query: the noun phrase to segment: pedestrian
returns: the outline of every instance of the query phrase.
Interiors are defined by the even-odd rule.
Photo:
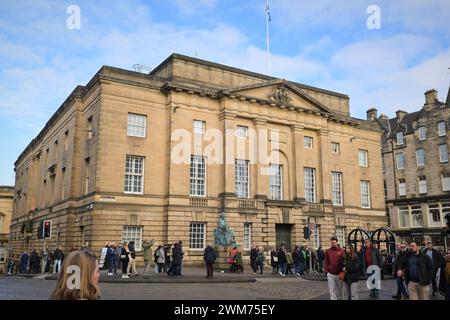
[[[237,248],[235,245],[230,251],[229,253],[228,262],[230,265],[230,271],[232,272],[236,272],[236,264],[237,252]]]
[[[108,243],[107,248],[107,250],[105,260],[107,261],[108,267],[108,276],[113,276],[116,272],[114,260],[115,253],[113,247],[110,243]]]
[[[130,241],[128,245],[128,248],[130,252],[130,255],[128,265],[128,274],[129,276],[132,272],[134,276],[138,276],[138,274],[136,268],[136,258],[135,241]]]
[[[278,261],[279,265],[279,273],[281,276],[285,276],[286,271],[287,261],[285,249],[284,245],[281,245],[278,251],[277,252]]]
[[[278,273],[278,258],[276,248],[274,247],[271,252],[271,259],[272,275],[274,275]]]
[[[46,248],[46,251],[44,253],[44,262],[45,260],[44,274],[48,274],[50,269],[50,267],[53,257],[53,252]]]
[[[264,252],[264,247],[258,247],[257,258],[257,270],[259,269],[260,274],[263,274],[265,262],[266,258]]]
[[[122,278],[126,279],[129,278],[128,271],[128,265],[130,257],[130,253],[127,242],[123,242],[123,244],[121,250],[120,258],[122,266]]]
[[[153,254],[154,261],[155,265],[154,270],[155,273],[159,273],[158,259],[160,252],[161,245],[158,245],[158,246],[155,250]]]
[[[146,240],[144,240],[142,244],[143,251],[144,265],[144,273],[143,278],[147,278],[150,271],[150,256],[152,244],[150,241]]]
[[[204,252],[204,256],[203,258],[206,264],[207,270],[207,278],[213,278],[213,266],[216,260],[216,253],[212,246],[208,244],[205,249]]]
[[[112,255],[113,273],[117,275],[118,261],[117,247],[115,243],[113,243],[112,246]]]
[[[251,269],[252,269],[254,274],[256,274],[257,270],[257,262],[258,252],[258,248],[257,246],[253,246],[250,251],[250,263]]]
[[[292,271],[293,259],[292,254],[290,250],[287,250],[286,253],[286,259],[287,261],[285,274],[288,275],[293,275]]]
[[[40,262],[41,259],[35,249],[34,248],[30,256],[29,269],[29,273],[36,274],[40,273],[39,272]]]
[[[433,248],[432,242],[428,242],[427,244],[427,248],[425,249],[425,253],[429,256],[432,262],[433,266],[433,273],[431,281],[432,285],[432,295],[437,297],[438,293],[438,289],[436,281],[436,277],[437,271],[441,265],[442,263],[442,256],[437,250]]]
[[[345,248],[345,252],[342,261],[342,270],[345,274],[344,281],[347,294],[348,300],[359,300],[358,293],[359,269],[359,258],[354,249],[352,245],[347,245]]]
[[[294,267],[295,275],[299,277],[300,275],[301,277],[300,256],[301,254],[299,246],[295,246],[294,251],[292,254],[292,256]]]
[[[184,252],[182,246],[182,242],[181,239],[178,243],[179,249],[180,258],[180,262],[178,266],[178,275],[181,276],[183,275],[183,266]]]
[[[172,259],[172,249],[170,245],[168,244],[166,244],[165,247],[166,261],[166,265],[165,269],[166,273],[169,273],[170,267],[171,269]]]
[[[163,246],[159,246],[159,254],[157,255],[158,271],[159,273],[163,273],[163,271],[165,264],[165,252]]]
[[[381,272],[383,267],[383,260],[381,255],[378,249],[373,246],[370,239],[364,239],[364,246],[361,250],[362,269],[366,277],[368,277],[367,270],[370,266],[374,265],[379,267]],[[377,298],[379,295],[379,289],[373,287],[370,291],[369,296]]]
[[[447,249],[447,254],[442,263],[440,267],[440,277],[439,290],[441,294],[441,295],[445,296],[445,300],[450,300],[450,249]]]
[[[240,273],[244,272],[244,267],[242,255],[242,252],[238,250],[236,256],[236,271],[240,272]]]
[[[430,288],[431,282],[434,272],[433,264],[429,256],[425,253],[421,252],[416,242],[414,241],[410,243],[410,249],[403,260],[400,264],[400,269],[397,273],[397,276],[404,276],[408,289],[410,300],[429,300],[430,296]]]
[[[14,272],[14,269],[15,265],[14,261],[11,256],[9,259],[9,261],[7,265],[7,276],[12,276]]]
[[[64,257],[64,253],[62,251],[60,246],[57,246],[56,250],[55,250],[53,255],[54,261],[54,266],[53,273],[59,273],[61,268],[61,264]]]
[[[122,269],[122,265],[120,257],[121,255],[122,249],[122,245],[119,241],[119,243],[115,249],[116,261],[116,267],[119,271],[120,270]]]
[[[86,250],[82,251],[74,251],[70,253],[64,263],[64,272],[60,273],[55,288],[50,297],[51,300],[96,300],[100,298],[100,291],[98,285],[100,275],[98,263],[96,256],[92,253]],[[69,266],[78,266],[79,277],[78,286],[68,286],[68,283],[72,283],[73,270],[69,268]]]
[[[343,282],[339,278],[339,272],[341,271],[341,267],[344,251],[338,244],[337,237],[331,237],[331,247],[325,252],[324,265],[324,270],[326,274],[327,278],[330,295],[330,300],[343,300]]]
[[[172,270],[171,275],[176,276],[181,276],[181,266],[183,255],[182,248],[179,241],[178,243],[175,243],[172,251],[173,260],[172,261]]]
[[[30,257],[27,251],[26,251],[21,255],[20,262],[20,267],[19,269],[20,273],[27,273],[29,261]]]
[[[398,243],[396,246],[397,249],[397,253],[394,259],[392,269],[393,275],[396,280],[397,286],[397,290],[396,294],[391,297],[394,299],[400,299],[404,300],[409,299],[408,293],[407,293],[403,275],[401,276],[397,276],[397,272],[402,269],[399,268],[402,264],[408,251],[407,252],[407,247],[406,243]]]

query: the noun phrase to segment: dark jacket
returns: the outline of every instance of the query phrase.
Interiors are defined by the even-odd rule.
[[[135,259],[136,255],[135,245],[134,241],[132,241],[128,244],[128,248],[130,252],[131,256],[131,258]]]
[[[434,270],[431,259],[423,252],[419,251],[418,257],[419,259],[417,269],[418,267],[418,272],[419,284],[423,286],[430,285],[432,278],[434,275]],[[414,254],[412,251],[408,252],[400,266],[404,273],[405,282],[408,283],[409,281],[409,261]]]
[[[276,266],[278,265],[278,261],[274,261],[274,257],[276,257],[278,260],[277,253],[277,252],[273,250],[272,250],[270,254],[271,254],[271,266]]]
[[[62,251],[58,249],[56,249],[53,254],[54,261],[55,260],[62,260],[64,257],[64,255]]]
[[[295,265],[296,265],[300,264],[301,260],[300,262],[300,256],[302,256],[302,254],[299,248],[296,248],[294,252],[292,254],[293,261]]]
[[[376,265],[380,267],[381,268],[383,268],[383,260],[381,255],[378,249],[373,246],[372,247],[371,255],[372,261],[372,265]],[[360,257],[362,269],[364,273],[365,275],[369,266],[366,265],[365,257],[366,249],[367,251],[366,247],[363,247],[361,251],[361,255]]]
[[[256,248],[252,248],[250,252],[250,260],[252,261],[256,261],[256,260],[258,256],[258,250],[257,252]]]
[[[176,244],[173,249],[173,263],[177,265],[180,265],[182,261],[182,247],[178,244]]]
[[[120,259],[123,261],[128,261],[129,259],[129,254],[131,253],[127,252],[127,250],[123,247],[121,248]],[[122,256],[126,256],[125,257],[123,260]]]
[[[325,252],[321,249],[317,251],[317,258],[319,262],[323,262],[325,258]]]
[[[277,255],[279,264],[280,263],[287,263],[287,259],[286,254],[283,250],[279,249],[281,250],[278,250]]]
[[[211,246],[207,246],[204,251],[204,261],[207,263],[214,263],[216,259],[216,255],[215,251]]]
[[[446,264],[449,263],[450,263],[450,260],[447,261],[443,259],[443,261],[440,267],[441,269],[440,274],[439,291],[444,293],[444,296],[448,289],[447,289],[450,284],[447,280],[445,276],[445,272]]]
[[[435,272],[437,272],[437,268],[438,270],[441,265],[442,263],[442,257],[440,253],[435,249],[432,249],[432,261]],[[425,249],[424,252],[426,255],[428,249]]]
[[[345,267],[346,274],[345,277],[344,281],[349,284],[351,284],[359,281],[359,273],[360,263],[359,258],[357,254],[352,258],[348,257],[347,257],[346,253],[341,260],[341,266],[342,266],[341,270]]]
[[[400,252],[397,254],[393,263],[392,270],[394,278],[398,277],[397,276],[397,271],[401,269],[400,266],[403,262],[405,258],[408,251],[404,251],[406,252]]]

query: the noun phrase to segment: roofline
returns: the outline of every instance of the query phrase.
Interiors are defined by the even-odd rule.
[[[260,79],[266,80],[270,80],[281,79],[274,77],[270,76],[259,73],[217,63],[197,58],[191,57],[177,53],[173,53],[168,57],[161,63],[152,70],[149,74],[153,75],[159,71],[169,63],[173,60],[177,59],[198,64],[223,70],[241,74]],[[292,81],[289,81],[297,86],[301,88],[331,95],[349,100],[349,96],[345,94],[316,87],[303,84]]]

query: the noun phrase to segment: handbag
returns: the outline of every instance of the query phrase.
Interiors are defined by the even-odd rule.
[[[126,259],[126,255],[121,255],[120,258],[121,260],[125,260]]]
[[[341,281],[344,281],[345,279],[346,272],[344,271],[340,271],[342,272],[339,272],[338,276]]]

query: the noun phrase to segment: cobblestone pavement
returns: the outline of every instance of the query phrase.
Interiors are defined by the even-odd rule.
[[[329,300],[327,281],[311,281],[296,277],[288,277],[274,276],[270,274],[256,275],[248,272],[241,274],[216,273],[215,277],[220,278],[232,277],[246,279],[250,277],[255,277],[256,282],[230,283],[196,283],[192,281],[185,283],[183,279],[204,278],[204,269],[187,268],[184,272],[185,276],[180,278],[178,283],[163,281],[169,277],[165,275],[159,275],[151,274],[151,279],[159,278],[162,282],[141,283],[137,282],[141,276],[136,277],[135,281],[131,283],[122,282],[100,283],[102,298],[106,300],[133,299],[143,299],[160,300],[164,299],[185,300],[226,300],[231,299],[246,300],[286,299],[303,300]],[[47,299],[55,286],[56,280],[44,280],[42,276],[35,278],[15,277],[0,277],[0,300],[34,300]],[[382,281],[382,288],[380,292],[380,299],[387,300],[392,300],[392,295],[395,289],[395,281],[391,279]],[[368,290],[365,286],[365,281],[360,281],[359,286],[360,299],[365,300],[369,299]],[[442,299],[442,297],[433,297],[433,299]],[[108,278],[103,273],[101,278]],[[116,278],[121,277],[117,274]]]

